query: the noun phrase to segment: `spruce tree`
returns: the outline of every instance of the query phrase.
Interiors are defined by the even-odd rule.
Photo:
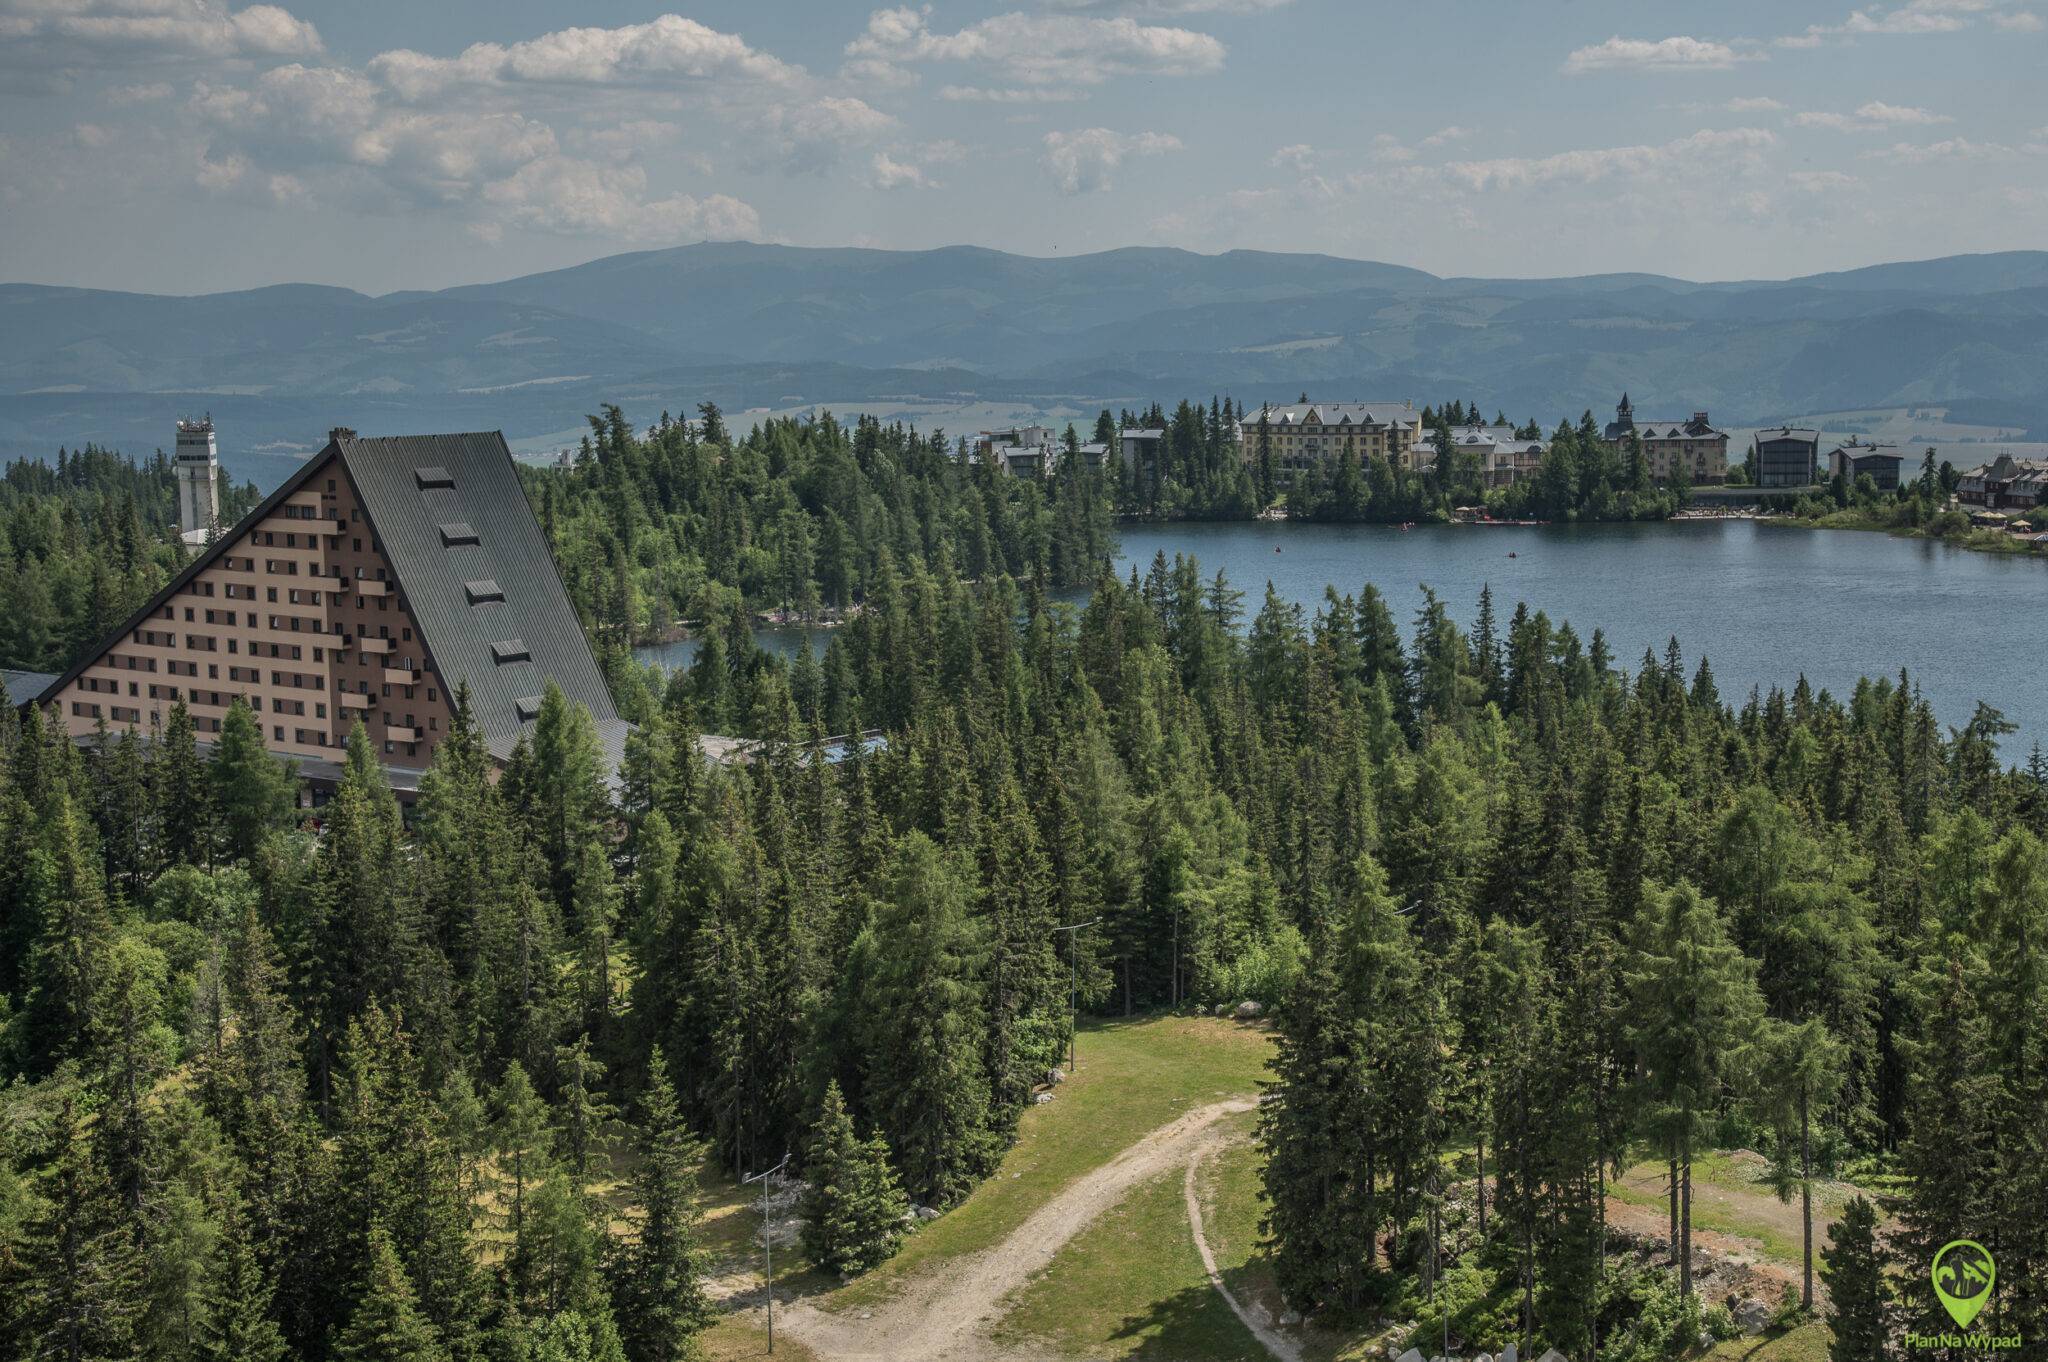
[[[1886,1280],[1886,1257],[1883,1241],[1877,1233],[1876,1211],[1868,1199],[1860,1195],[1851,1199],[1829,1232],[1829,1245],[1822,1250],[1823,1274],[1829,1297],[1827,1320],[1832,1335],[1829,1350],[1830,1362],[1887,1362],[1891,1332],[1886,1317],[1890,1294]]]
[[[1677,1215],[1675,1251],[1679,1265],[1681,1295],[1691,1295],[1691,1164],[1709,1120],[1739,1094],[1751,1060],[1763,1009],[1754,981],[1754,967],[1729,940],[1718,906],[1688,883],[1682,882],[1648,900],[1634,924],[1634,956],[1627,976],[1634,1005],[1632,1041],[1640,1068],[1650,1124],[1663,1141],[1673,1166]]]
[[[633,1176],[632,1195],[640,1210],[636,1238],[619,1252],[614,1272],[614,1298],[624,1347],[632,1362],[680,1362],[695,1355],[694,1338],[711,1319],[712,1309],[703,1291],[704,1255],[699,1245],[696,1164],[698,1149],[683,1121],[663,1057],[658,1047],[650,1055],[639,1133],[641,1161]]]
[[[899,845],[872,933],[881,945],[860,1021],[867,1073],[862,1096],[895,1153],[907,1192],[921,1204],[947,1206],[960,1199],[991,1166],[995,1151],[990,1135],[990,1103],[983,1062],[982,996],[976,982],[980,943],[967,914],[967,892],[959,872],[922,832],[911,832]]]
[[[335,1362],[439,1362],[448,1356],[431,1325],[418,1310],[412,1287],[382,1221],[373,1221],[367,1235],[363,1269],[357,1284],[354,1307],[345,1327],[340,1330],[332,1345]]]
[[[152,776],[157,799],[157,819],[163,858],[167,864],[210,865],[214,840],[213,788],[206,765],[198,754],[194,728],[185,702],[181,699],[172,704],[152,762]]]
[[[283,1362],[290,1351],[271,1313],[274,1291],[257,1258],[244,1221],[231,1215],[222,1226],[222,1236],[207,1275],[204,1334],[198,1354],[206,1362]]]
[[[806,1189],[800,1206],[804,1221],[803,1241],[806,1254],[821,1268],[849,1277],[865,1272],[891,1257],[901,1239],[908,1206],[890,1166],[886,1144],[877,1136],[865,1141],[858,1139],[836,1081],[829,1082],[815,1121],[806,1153]]]
[[[297,803],[296,780],[291,768],[268,753],[259,722],[244,699],[237,697],[224,716],[209,769],[212,797],[225,852],[235,860],[250,860],[265,838],[288,822]]]

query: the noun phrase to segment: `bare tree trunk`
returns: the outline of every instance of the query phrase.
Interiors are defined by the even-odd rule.
[[[1475,1190],[1477,1213],[1477,1225],[1479,1237],[1483,1240],[1486,1235],[1486,1189],[1484,1156],[1485,1150],[1485,1138],[1483,1128],[1476,1139],[1477,1172]]]
[[[1680,1224],[1679,1191],[1679,1170],[1676,1139],[1675,1135],[1669,1143],[1668,1178],[1670,1249],[1673,1262],[1677,1260],[1679,1252]]]
[[[1812,1170],[1811,1163],[1809,1098],[1803,1084],[1800,1097],[1801,1137],[1801,1175],[1803,1247],[1802,1307],[1809,1312],[1814,1308],[1813,1262]]]
[[[1682,1246],[1680,1261],[1680,1279],[1681,1299],[1688,1298],[1693,1294],[1692,1281],[1691,1227],[1690,1216],[1692,1200],[1690,1136],[1683,1141],[1682,1164],[1681,1222]]]

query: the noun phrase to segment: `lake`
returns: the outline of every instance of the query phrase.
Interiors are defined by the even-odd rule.
[[[1257,609],[1268,581],[1282,597],[1315,610],[1328,583],[1354,596],[1368,580],[1380,589],[1407,630],[1426,584],[1469,626],[1482,587],[1491,584],[1502,628],[1519,600],[1573,625],[1584,641],[1599,626],[1618,661],[1633,671],[1647,646],[1661,658],[1668,637],[1679,637],[1689,675],[1704,652],[1724,699],[1738,705],[1752,685],[1791,687],[1800,674],[1845,698],[1859,676],[1911,673],[1946,726],[1965,723],[1980,698],[1994,704],[2022,729],[2003,748],[2006,759],[2021,762],[2035,739],[2048,744],[2048,644],[2048,559],[1972,552],[1927,540],[1731,520],[1595,526],[1399,528],[1263,523],[1132,525],[1123,528],[1120,570],[1145,569],[1156,552],[1193,554],[1208,577],[1219,568],[1244,592],[1247,614]],[[689,641],[640,651],[641,659],[671,666],[686,664],[695,647]],[[792,653],[800,636],[795,630],[762,631],[763,645]]]

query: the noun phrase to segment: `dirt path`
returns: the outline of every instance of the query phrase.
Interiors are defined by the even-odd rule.
[[[1297,1346],[1274,1328],[1263,1307],[1254,1301],[1249,1307],[1239,1301],[1224,1282],[1206,1237],[1197,1186],[1197,1175],[1203,1159],[1216,1148],[1220,1141],[1210,1140],[1198,1146],[1189,1161],[1184,1180],[1184,1200],[1193,1240],[1210,1283],[1238,1319],[1269,1353],[1280,1362],[1301,1362],[1301,1354]]]
[[[1232,1100],[1196,1109],[1143,1137],[1116,1157],[1066,1186],[999,1244],[907,1281],[895,1297],[866,1311],[833,1314],[803,1301],[777,1308],[776,1330],[801,1341],[826,1362],[1020,1362],[1039,1356],[1030,1350],[995,1344],[986,1337],[987,1328],[999,1318],[1002,1299],[1046,1265],[1057,1250],[1136,1185],[1192,1159],[1209,1138],[1212,1125],[1222,1117],[1254,1109],[1251,1100]]]

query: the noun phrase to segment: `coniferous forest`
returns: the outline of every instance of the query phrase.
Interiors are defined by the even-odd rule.
[[[1468,631],[1435,596],[1402,621],[1370,583],[1336,585],[1313,613],[1164,558],[1125,579],[1106,571],[1108,516],[1080,479],[1047,490],[958,477],[935,439],[816,423],[730,440],[593,435],[593,458],[535,493],[636,731],[611,773],[587,716],[553,693],[500,776],[466,722],[443,745],[407,817],[358,732],[337,795],[310,819],[242,706],[203,756],[181,710],[155,746],[113,731],[80,748],[53,723],[0,711],[0,1356],[67,1359],[682,1359],[712,1315],[697,1183],[790,1162],[807,1176],[805,1254],[852,1274],[893,1253],[909,1206],[951,1207],[991,1172],[1068,1039],[1071,968],[1084,1015],[1263,1002],[1281,1042],[1259,1124],[1267,1246],[1289,1304],[1327,1322],[1414,1311],[1608,1362],[1675,1357],[1711,1327],[1694,1277],[1694,1167],[1719,1148],[1756,1148],[1794,1203],[1836,1175],[1882,1190],[1805,1243],[1805,1306],[1831,1321],[1838,1362],[1890,1357],[1902,1329],[1939,1323],[1924,1265],[1939,1244],[1970,1237],[1996,1253],[2001,1288],[1982,1328],[2048,1339],[2048,766],[2012,766],[1996,709],[1945,729],[1907,677],[1723,696],[1705,659],[1612,656],[1602,635],[1485,597]],[[744,642],[749,552],[781,564],[815,531],[808,582],[860,606],[822,651],[784,662]],[[1646,1158],[1669,1170],[1671,1271],[1608,1250],[1609,1182]],[[652,597],[728,621],[691,669],[662,677],[628,660]],[[766,739],[750,763],[709,764],[695,740],[709,730]],[[818,737],[872,729],[887,743],[830,760]],[[1083,607],[1052,594],[1092,582]]]

